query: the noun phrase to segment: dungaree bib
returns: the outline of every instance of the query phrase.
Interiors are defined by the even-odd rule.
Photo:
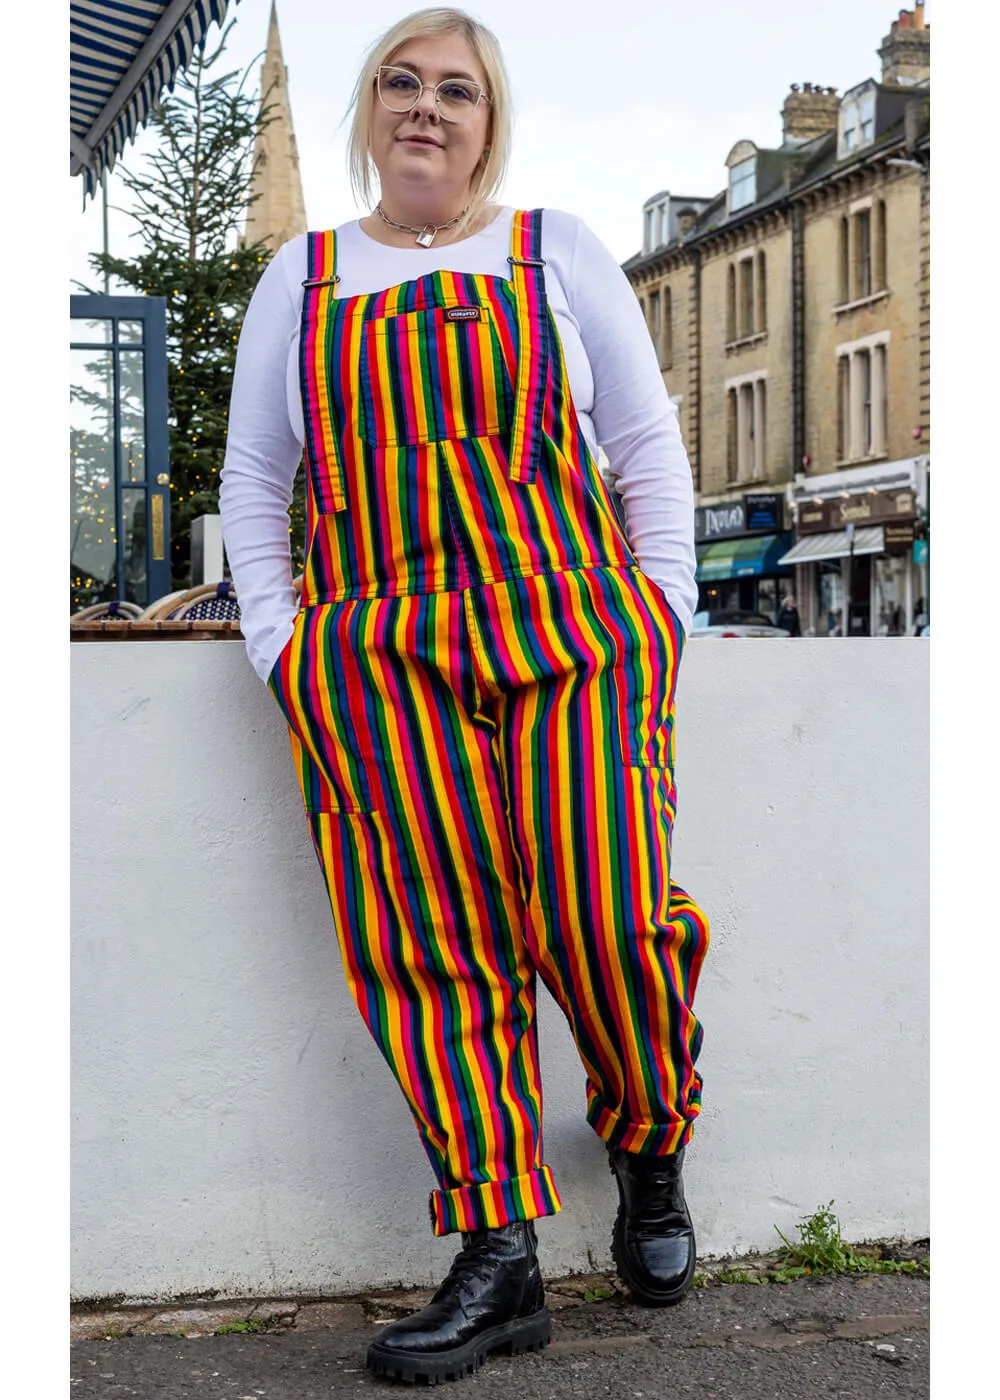
[[[439,1185],[430,1198],[434,1233],[472,1230],[556,1212],[560,1199],[543,1155],[535,1015],[536,973],[567,1015],[587,1076],[587,1119],[602,1138],[627,1150],[663,1154],[687,1144],[700,1108],[701,1079],[694,1067],[703,1034],[691,1006],[710,931],[703,912],[669,876],[674,786],[674,694],[683,633],[664,592],[639,568],[578,422],[544,282],[541,209],[514,213],[509,278],[437,271],[380,292],[338,299],[335,232],[310,234],[300,347],[308,481],[307,551],[300,611],[269,682],[286,718],[313,841],[322,866],[351,993],[406,1097]]]

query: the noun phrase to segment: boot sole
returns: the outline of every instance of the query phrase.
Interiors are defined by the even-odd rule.
[[[629,1266],[624,1235],[624,1211],[620,1211],[615,1223],[612,1245],[613,1256],[619,1276],[628,1287],[634,1299],[643,1305],[653,1307],[672,1306],[680,1302],[690,1290],[693,1281],[696,1265],[695,1251],[692,1247],[690,1263],[680,1283],[668,1290],[652,1291],[637,1282]]]
[[[510,1356],[543,1350],[550,1342],[551,1314],[544,1307],[531,1316],[513,1320],[490,1329],[461,1346],[429,1355],[395,1348],[382,1348],[378,1342],[371,1343],[367,1357],[367,1365],[376,1375],[411,1383],[436,1384],[443,1381],[459,1380],[479,1370],[490,1353],[499,1352]]]

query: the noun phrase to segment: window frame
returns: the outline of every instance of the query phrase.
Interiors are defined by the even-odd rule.
[[[862,148],[870,144],[874,139],[875,113],[875,91],[870,88],[861,94],[857,101],[858,117],[858,149]],[[866,126],[868,130],[866,135]]]
[[[664,286],[662,290],[662,324],[660,354],[661,368],[666,369],[671,367],[673,359],[673,318],[672,289],[668,286]]]
[[[738,263],[737,326],[737,340],[743,340],[755,334],[755,276],[754,259],[752,255],[740,259]]]
[[[734,213],[751,206],[756,202],[757,170],[757,157],[756,153],[734,164],[729,170],[729,212]],[[738,204],[735,197],[738,189],[746,186],[749,190],[749,198],[742,198]]]
[[[126,600],[126,565],[124,543],[124,492],[145,491],[145,557],[147,605],[171,591],[168,387],[166,340],[166,297],[153,296],[110,296],[85,294],[70,296],[71,349],[100,351],[112,356],[113,378],[112,428],[115,518],[115,595],[118,600]],[[144,445],[143,480],[126,479],[122,457],[121,352],[141,351],[143,371],[143,411]],[[83,322],[111,321],[111,338],[101,343],[84,330]],[[143,322],[142,343],[122,338],[119,327],[122,320]],[[72,321],[81,321],[80,336],[76,336]]]
[[[845,102],[842,108],[843,119],[842,128],[842,148],[845,153],[850,153],[858,148],[857,139],[860,128],[860,114],[857,101]]]
[[[873,247],[872,208],[856,210],[853,216],[854,224],[854,283],[852,289],[852,299],[860,300],[872,295],[874,291],[873,264]]]

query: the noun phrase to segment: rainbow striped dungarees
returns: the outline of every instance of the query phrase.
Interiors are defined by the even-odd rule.
[[[579,425],[544,284],[540,209],[514,214],[510,278],[436,272],[374,294],[337,299],[335,233],[311,233],[302,317],[301,360],[308,481],[308,548],[300,611],[268,682],[285,715],[316,852],[324,874],[351,993],[406,1097],[439,1185],[430,1198],[436,1235],[555,1213],[561,1202],[543,1153],[535,997],[538,973],[567,1015],[587,1076],[587,1119],[602,1139],[631,1151],[666,1154],[688,1143],[700,1106],[701,1079],[694,1068],[703,1034],[691,1007],[710,932],[703,912],[669,876],[674,787],[674,694],[683,631],[663,591],[638,567]]]

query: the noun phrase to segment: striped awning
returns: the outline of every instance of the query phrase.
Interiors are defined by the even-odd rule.
[[[82,174],[87,197],[98,188],[103,170],[110,170],[126,145],[147,121],[164,88],[171,90],[178,74],[204,44],[208,28],[214,22],[222,25],[229,5],[240,0],[71,0],[70,73],[71,108],[70,159],[71,175]]]
[[[864,554],[882,554],[884,550],[884,533],[881,526],[869,526],[856,529],[853,548],[846,530],[804,536],[781,558],[780,563],[787,566],[847,557],[852,553],[856,556]]]

